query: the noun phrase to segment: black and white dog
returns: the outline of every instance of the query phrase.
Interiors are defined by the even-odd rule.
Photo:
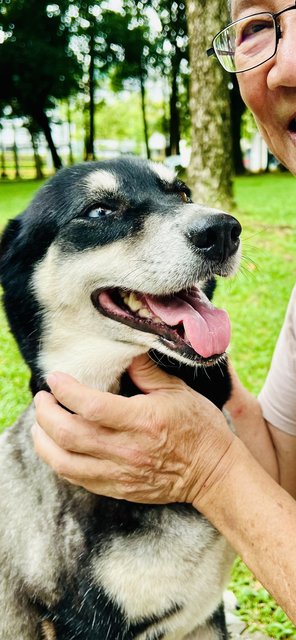
[[[191,203],[189,188],[163,166],[128,157],[107,162],[82,164],[61,171],[43,187],[23,214],[9,223],[2,237],[0,267],[5,307],[11,329],[32,372],[32,392],[45,388],[45,377],[52,369],[64,371],[93,387],[127,395],[138,393],[125,373],[134,356],[149,351],[163,367],[211,399],[221,410],[231,391],[225,352],[230,338],[227,313],[215,308],[204,294],[212,291],[214,275],[231,276],[239,263],[240,226],[235,217]],[[227,637],[221,600],[233,555],[224,538],[192,507],[178,504],[165,507],[140,505],[98,497],[65,482],[36,457],[29,433],[35,413],[31,405],[14,425],[2,435],[0,451],[0,640],[181,640],[217,640]]]

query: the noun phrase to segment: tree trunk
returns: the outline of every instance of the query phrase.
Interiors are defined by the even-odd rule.
[[[38,146],[36,133],[29,129],[29,130],[31,137],[32,146],[33,150],[34,160],[36,175],[36,179],[39,180],[44,178],[44,175],[42,171],[42,162],[40,156],[38,152]]]
[[[228,84],[229,78],[215,59],[207,57],[206,50],[211,46],[211,42],[214,36],[228,20],[226,0],[212,0],[208,3],[204,0],[187,0],[187,10],[189,34],[191,71],[190,103],[192,122],[192,153],[189,171],[189,182],[193,191],[193,196],[196,201],[213,206],[225,208],[229,208],[233,205],[232,192],[232,158],[230,116],[230,102]]]
[[[141,97],[141,104],[143,121],[144,135],[146,150],[147,159],[150,159],[149,138],[148,133],[148,129],[146,113],[145,91],[145,83],[143,74],[141,69],[140,77]]]
[[[177,79],[179,68],[179,64],[175,56],[172,68],[172,80],[171,84],[170,107],[170,155],[179,155],[180,151],[180,119],[178,105],[178,90]]]
[[[2,138],[1,140],[1,178],[4,179],[8,177],[7,173],[6,172],[5,153],[5,150]]]
[[[71,132],[72,125],[71,112],[70,103],[70,99],[68,99],[67,102],[67,114],[68,128],[68,132],[69,144],[68,142],[69,150],[69,164],[72,165],[74,164],[74,159],[72,143],[72,130]]]
[[[14,135],[13,142],[13,151],[15,170],[15,179],[16,179],[20,178],[19,163],[18,152],[16,136],[16,128],[13,124],[13,137]]]
[[[59,156],[52,138],[51,130],[48,117],[44,111],[40,110],[37,114],[32,114],[33,119],[39,125],[43,132],[50,150],[52,156],[53,164],[56,170],[59,170],[62,166],[62,162]]]
[[[241,97],[236,77],[233,75],[232,81],[233,87],[230,92],[231,127],[232,133],[233,157],[233,161],[234,173],[237,175],[241,175],[245,173],[245,170],[240,142],[241,136],[241,119],[246,107]]]
[[[95,44],[94,29],[92,29],[90,36],[90,47],[89,54],[90,58],[89,71],[89,131],[86,137],[86,160],[95,160],[94,140],[95,138],[95,124],[94,120],[95,110],[94,96],[95,86]]]

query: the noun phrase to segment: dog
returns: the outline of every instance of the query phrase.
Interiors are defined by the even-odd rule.
[[[146,352],[165,370],[179,377],[222,409],[232,388],[225,353],[229,340],[228,314],[210,304],[216,276],[228,277],[236,271],[240,256],[240,223],[229,214],[192,203],[189,188],[165,166],[131,157],[120,157],[111,161],[86,163],[61,170],[42,187],[26,210],[8,224],[1,239],[0,270],[4,304],[11,330],[31,371],[31,393],[46,388],[46,375],[53,370],[61,370],[92,387],[130,396],[138,392],[126,372],[134,356]],[[222,598],[234,554],[225,540],[206,519],[189,505],[148,506],[96,496],[61,479],[35,455],[30,432],[35,417],[32,404],[1,437],[0,458],[1,479],[0,492],[0,640],[186,640],[221,640],[227,637]]]

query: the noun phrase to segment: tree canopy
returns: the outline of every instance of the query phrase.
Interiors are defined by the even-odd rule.
[[[56,105],[63,100],[68,107],[71,96],[83,115],[83,125],[85,133],[85,159],[94,159],[95,153],[96,125],[100,109],[98,95],[99,87],[105,87],[107,79],[112,90],[120,92],[127,84],[139,91],[142,114],[142,129],[149,158],[149,137],[153,131],[147,114],[152,113],[149,92],[155,77],[161,85],[163,97],[159,99],[159,112],[153,124],[165,134],[167,155],[178,155],[180,138],[187,137],[189,130],[193,137],[193,155],[197,157],[200,150],[204,157],[200,162],[200,174],[211,174],[211,169],[203,164],[208,152],[204,144],[208,135],[207,144],[222,147],[224,155],[230,138],[228,107],[229,96],[226,82],[218,71],[214,70],[215,60],[207,64],[205,50],[215,29],[220,27],[225,4],[220,0],[207,9],[203,0],[187,0],[187,13],[184,0],[121,0],[117,5],[107,0],[56,0],[51,3],[47,0],[6,0],[0,6],[0,70],[2,81],[0,87],[0,110],[9,105],[13,115],[25,117],[34,144],[39,130],[44,133],[52,154],[54,166],[58,168],[62,165],[51,134],[51,118]],[[232,92],[232,113],[233,130],[238,137],[242,109],[237,109],[238,92]],[[213,94],[220,116],[210,128],[202,124],[214,120],[214,112],[207,102],[210,87],[216,88]],[[190,51],[191,57],[191,79],[190,75],[188,25],[189,19],[191,35]],[[224,135],[211,137],[210,131],[219,130]],[[190,90],[191,105],[198,104],[198,109],[189,111]],[[71,117],[70,108],[61,111]],[[196,21],[193,13],[188,10],[195,6]],[[236,149],[239,156],[240,150],[237,144]],[[204,119],[198,116],[203,112]]]
[[[67,97],[78,89],[81,70],[76,57],[72,53],[70,47],[70,32],[62,18],[68,3],[60,1],[60,5],[49,5],[46,0],[14,0],[1,5],[1,13],[2,31],[4,40],[0,47],[0,73],[1,77],[0,92],[0,104],[4,105],[9,104],[12,108],[14,114],[28,116],[44,133],[52,153],[55,166],[60,166],[60,160],[56,152],[52,139],[47,111],[54,106],[54,101]]]

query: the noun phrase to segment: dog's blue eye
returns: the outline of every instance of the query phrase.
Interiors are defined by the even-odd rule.
[[[99,218],[112,214],[113,212],[112,210],[104,207],[96,207],[92,209],[87,213],[87,217],[92,218]]]

